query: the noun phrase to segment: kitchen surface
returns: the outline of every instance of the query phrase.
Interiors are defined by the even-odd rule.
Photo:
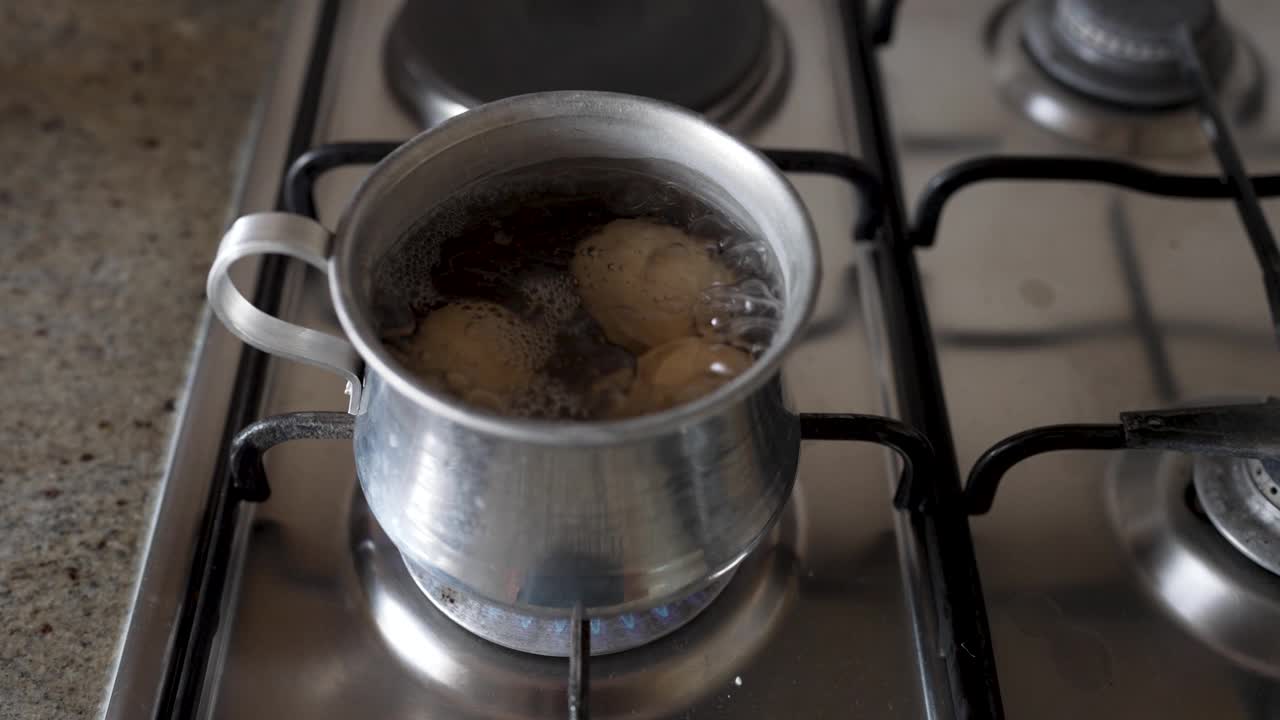
[[[1275,375],[1277,345],[1255,256],[1232,202],[1159,197],[1101,183],[1045,182],[985,182],[967,187],[948,202],[934,242],[918,254],[959,462],[966,469],[1003,438],[1039,425],[1113,422],[1122,411],[1260,398],[1280,392]],[[1006,710],[1010,717],[1276,717],[1275,654],[1252,647],[1241,635],[1264,632],[1271,615],[1243,599],[1257,593],[1277,598],[1275,578],[1251,563],[1230,563],[1200,534],[1182,500],[1191,456],[1126,452],[1048,452],[1010,469],[987,513],[970,518]],[[1159,122],[1094,111],[1039,74],[1018,36],[1038,23],[1041,3],[973,3],[907,2],[902,9],[895,41],[882,55],[907,197],[919,198],[934,175],[974,156],[1120,157],[1170,173],[1214,175],[1218,170],[1192,111],[1165,112]],[[1239,125],[1234,135],[1245,164],[1254,175],[1277,171],[1277,75],[1254,70],[1280,66],[1274,38],[1280,15],[1274,2],[1167,3],[1167,7],[1215,7],[1235,46],[1236,63],[1220,83],[1223,112]],[[1276,201],[1263,201],[1274,228]],[[939,64],[951,69],[944,83],[934,71]],[[1150,79],[1140,87],[1153,93],[1160,85]],[[1057,7],[1080,8],[1092,3],[1062,2]]]
[[[0,718],[616,718],[1205,718],[1280,718],[1280,388],[1274,372],[1280,323],[1280,251],[1273,235],[1280,184],[1280,10],[1265,0],[887,0],[736,0],[615,6],[503,0],[465,9],[430,0],[90,4],[50,0],[0,10],[0,465]],[[435,317],[381,284],[412,263],[353,257],[418,237],[421,201],[519,165],[620,160],[662,173],[766,240],[759,266],[782,279],[742,310],[788,326],[822,264],[809,327],[762,349],[758,367],[671,411],[579,427],[476,412],[406,375],[381,343]],[[664,98],[667,106],[580,90],[608,90]],[[569,91],[466,110],[527,91]],[[475,389],[447,372],[432,380]]]
[[[0,14],[0,267],[0,497],[0,717],[17,719],[93,717],[102,710],[132,599],[197,332],[204,319],[204,279],[218,236],[227,219],[261,90],[272,62],[278,19],[276,3],[251,0],[212,3],[168,2],[101,3],[54,0],[5,4]]]

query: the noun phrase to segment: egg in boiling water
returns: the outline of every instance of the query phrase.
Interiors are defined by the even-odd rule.
[[[709,393],[748,369],[752,363],[751,356],[733,347],[698,337],[684,337],[649,350],[638,358],[633,381],[625,397],[612,413],[614,417],[627,417],[663,411],[691,401]]]
[[[510,310],[496,303],[480,300],[459,300],[433,311],[424,318],[405,350],[407,363],[416,371],[443,382],[451,391],[466,400],[490,410],[500,412],[508,408],[514,396],[529,386],[550,354],[553,343],[547,333],[524,321]]]
[[[600,326],[610,341],[638,354],[662,344],[695,334],[694,309],[703,293],[712,286],[733,282],[733,274],[711,255],[714,246],[711,241],[694,238],[677,228],[645,220],[625,219],[611,222],[578,243],[571,264],[571,270],[584,306]]]

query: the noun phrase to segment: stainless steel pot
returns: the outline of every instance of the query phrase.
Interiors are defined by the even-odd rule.
[[[330,368],[347,380],[358,476],[372,512],[408,562],[493,601],[528,611],[559,613],[580,604],[589,615],[655,606],[731,570],[769,529],[786,502],[793,484],[800,443],[799,419],[788,410],[779,378],[780,362],[809,316],[818,286],[819,264],[814,230],[795,191],[768,160],[700,117],[672,105],[635,97],[595,92],[553,92],[514,97],[471,110],[409,141],[372,169],[333,234],[308,218],[280,213],[255,214],[238,219],[224,237],[208,281],[208,297],[219,318],[245,341],[266,351]],[[784,296],[785,311],[773,343],[748,372],[695,403],[650,416],[610,422],[564,423],[510,419],[479,412],[433,390],[400,367],[378,338],[373,302],[376,263],[434,206],[462,187],[500,173],[548,161],[576,158],[612,158],[661,162],[673,181],[697,189],[770,245]],[[239,294],[227,274],[236,259],[261,253],[290,254],[328,272],[333,303],[347,337],[340,338],[298,327],[260,312]]]

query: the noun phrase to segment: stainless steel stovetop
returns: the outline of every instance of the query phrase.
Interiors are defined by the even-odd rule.
[[[949,203],[934,247],[918,252],[960,468],[969,468],[983,451],[1004,437],[1039,424],[1114,421],[1119,411],[1280,393],[1280,362],[1256,261],[1231,202],[1169,199],[1088,184],[1005,182],[971,187]],[[1191,480],[1189,459],[1137,453],[1072,452],[1041,456],[1012,470],[989,514],[971,519],[1005,708],[1011,718],[1280,718],[1280,654],[1273,650],[1267,672],[1249,671],[1241,645],[1249,635],[1266,636],[1268,616],[1248,614],[1228,628],[1222,620],[1250,608],[1241,586],[1223,592],[1182,549],[1214,529],[1197,522],[1193,542],[1169,542],[1168,530],[1150,516],[1171,513],[1179,524],[1192,519],[1181,492]],[[907,198],[917,198],[931,175],[958,161],[986,154],[1098,155],[1125,159],[1171,172],[1216,175],[1218,168],[1200,136],[1179,155],[1135,156],[1061,139],[1012,109],[992,68],[1006,61],[1005,27],[987,27],[1000,3],[905,2],[893,43],[883,50],[882,60]],[[1246,1],[1218,3],[1224,18],[1253,45],[1269,75],[1261,114],[1236,133],[1251,173],[1280,170],[1278,95],[1280,4]],[[1244,561],[1236,570],[1268,589],[1270,607],[1280,606],[1280,580]],[[1140,512],[1119,511],[1117,499],[1135,490],[1147,494]],[[1160,466],[1178,474],[1176,493],[1155,490]],[[1225,558],[1236,559],[1221,537],[1206,536]],[[1280,203],[1263,203],[1273,225],[1280,220]]]
[[[642,648],[591,660],[592,716],[673,718],[848,717],[1059,717],[1271,718],[1280,716],[1280,653],[1266,622],[1280,617],[1280,580],[1244,559],[1200,515],[1189,493],[1192,459],[1154,452],[1073,452],[1042,456],[1011,471],[989,514],[969,519],[894,511],[891,499],[899,466],[883,448],[850,443],[806,443],[792,500],[780,524],[705,612],[679,631]],[[205,326],[107,717],[550,718],[565,716],[566,662],[499,648],[454,625],[424,597],[362,504],[347,443],[285,444],[267,456],[273,496],[259,505],[228,501],[222,468],[227,427],[261,414],[346,407],[330,374],[273,360],[258,383],[245,383],[240,345],[216,324]],[[1162,199],[1095,185],[1007,181],[968,188],[947,206],[934,247],[915,251],[959,469],[966,470],[997,440],[1035,425],[1111,421],[1122,410],[1277,394],[1276,350],[1255,260],[1230,202]],[[906,3],[874,69],[854,63],[862,54],[845,29],[858,13],[831,0],[776,0],[770,4],[789,51],[788,81],[778,108],[743,136],[752,144],[863,155],[878,119],[867,75],[881,77],[908,206],[938,171],[974,156],[1007,153],[1106,156],[1179,173],[1215,174],[1218,166],[1185,119],[1161,119],[1158,133],[1132,117],[1110,118],[1109,132],[1036,75],[1008,30],[1026,6],[929,0]],[[929,402],[912,402],[913,344],[901,321],[902,262],[885,244],[850,241],[859,202],[849,186],[832,178],[793,177],[820,233],[825,277],[813,333],[789,358],[783,373],[799,411],[887,413],[916,423]],[[307,147],[336,141],[405,139],[421,129],[391,96],[381,49],[398,0],[353,3],[295,3],[241,194],[240,213],[274,208],[287,156]],[[1259,0],[1222,1],[1222,14],[1256,49],[1264,98],[1277,96],[1279,6]],[[282,316],[313,327],[336,330],[322,276],[292,265],[280,274]],[[1252,173],[1280,171],[1280,115],[1264,103],[1236,133]],[[364,169],[340,168],[321,177],[315,193],[320,220],[332,228]],[[295,128],[310,94],[318,109],[312,127]],[[274,284],[250,265],[239,285]],[[970,527],[977,565],[953,570],[967,555]],[[1130,156],[1132,148],[1181,151]],[[1028,116],[1057,121],[1055,133]]]

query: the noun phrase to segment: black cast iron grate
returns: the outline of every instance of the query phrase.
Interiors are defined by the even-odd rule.
[[[822,173],[846,179],[858,190],[864,206],[854,231],[855,240],[873,242],[881,285],[889,290],[886,307],[890,328],[890,348],[895,363],[908,371],[896,385],[905,423],[890,418],[844,414],[804,415],[801,419],[802,436],[807,439],[878,442],[894,448],[904,459],[903,473],[894,496],[894,504],[911,515],[911,527],[929,557],[934,611],[942,629],[936,650],[947,668],[949,693],[964,716],[995,717],[1003,716],[979,579],[967,523],[959,502],[959,470],[955,463],[937,367],[913,257],[906,242],[901,197],[872,47],[890,41],[898,3],[885,1],[869,24],[862,1],[841,3],[841,19],[846,32],[854,96],[871,120],[859,125],[861,143],[873,167],[841,154],[800,150],[769,150],[765,154],[784,171]],[[397,145],[390,143],[345,143],[318,148],[301,156],[291,168],[284,192],[284,208],[314,216],[310,185],[327,170],[344,165],[374,163]],[[250,427],[238,436],[240,452],[231,465],[245,469],[240,491],[258,499],[270,494],[259,460],[264,437],[280,433],[271,419]],[[570,664],[567,687],[571,717],[587,718],[588,657],[589,625],[583,622]],[[942,453],[935,453],[927,436],[910,427],[914,423],[940,438]],[[892,178],[887,188],[880,178]]]
[[[986,181],[1033,180],[1106,184],[1166,197],[1233,200],[1259,266],[1275,336],[1280,337],[1280,251],[1258,198],[1280,196],[1280,175],[1248,175],[1187,28],[1182,27],[1175,33],[1185,80],[1195,89],[1201,127],[1221,170],[1218,177],[1164,174],[1129,163],[1094,158],[1006,156],[981,157],[959,163],[937,174],[928,184],[920,200],[909,240],[916,246],[932,246],[946,202],[964,187]],[[975,461],[962,493],[965,512],[976,516],[990,511],[1003,475],[1020,461],[1045,452],[1071,450],[1157,449],[1247,457],[1274,457],[1280,445],[1280,403],[1272,401],[1201,408],[1122,412],[1118,423],[1052,425],[1028,429],[998,441]],[[1167,360],[1157,357],[1156,368],[1167,368]],[[1144,298],[1134,298],[1140,309],[1147,307]],[[1162,356],[1163,349],[1155,346],[1148,350]]]
[[[903,461],[902,473],[894,495],[894,504],[901,509],[922,509],[929,498],[924,480],[933,464],[933,449],[924,435],[892,417],[849,413],[806,413],[799,416],[802,439],[813,441],[854,441],[878,443],[896,451]],[[231,444],[231,484],[241,500],[259,502],[270,498],[270,488],[261,459],[264,452],[278,443],[299,438],[349,439],[354,429],[354,416],[330,412],[300,412],[274,416],[256,421],[237,434]],[[338,167],[376,164],[402,144],[393,142],[346,142],[319,146],[301,155],[292,165],[286,177],[283,196],[285,210],[316,218],[313,192],[316,181],[325,173]],[[814,151],[765,149],[760,151],[784,172],[826,174],[846,180],[860,193],[864,207],[853,233],[857,239],[869,239],[880,223],[880,184],[878,178],[859,161],[846,155]],[[579,617],[571,648],[568,688],[570,717],[583,720],[588,717],[589,619]]]

